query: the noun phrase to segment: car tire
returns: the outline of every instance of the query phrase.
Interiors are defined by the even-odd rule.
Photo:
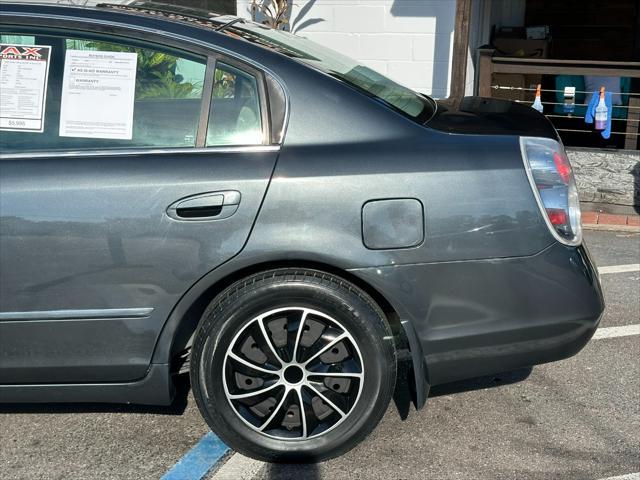
[[[192,390],[199,409],[210,428],[232,449],[256,459],[272,462],[303,462],[324,460],[345,453],[363,440],[376,426],[386,411],[394,389],[396,374],[396,353],[391,330],[381,309],[363,290],[339,277],[315,270],[277,269],[253,275],[235,283],[218,295],[205,310],[194,337],[190,361]]]

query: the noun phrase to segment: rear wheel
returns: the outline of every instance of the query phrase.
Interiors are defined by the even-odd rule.
[[[359,443],[377,424],[387,408],[394,387],[396,370],[394,344],[384,314],[368,295],[350,283],[332,275],[312,270],[281,269],[254,275],[233,285],[219,295],[206,310],[194,338],[191,366],[192,388],[199,408],[210,427],[232,448],[252,457],[269,461],[304,461],[325,459],[341,454]]]

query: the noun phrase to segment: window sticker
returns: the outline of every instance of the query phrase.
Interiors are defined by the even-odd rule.
[[[137,53],[76,50],[66,50],[61,105],[59,135],[65,137],[75,137],[131,140],[133,131],[133,117],[135,94],[137,59]]]
[[[49,64],[51,50],[51,46],[0,44],[0,130],[7,131],[20,131],[43,132]]]

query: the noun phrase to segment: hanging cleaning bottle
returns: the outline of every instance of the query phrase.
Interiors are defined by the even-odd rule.
[[[532,108],[533,108],[541,113],[543,113],[544,108],[541,101],[541,86],[542,85],[538,84],[536,90],[534,104],[533,102]]]
[[[605,130],[607,125],[608,115],[608,109],[605,103],[605,88],[601,86],[600,93],[599,102],[595,110],[595,130]]]

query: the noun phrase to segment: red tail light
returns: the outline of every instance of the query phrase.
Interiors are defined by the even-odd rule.
[[[563,225],[567,223],[567,216],[565,211],[560,209],[555,209],[551,208],[549,209],[545,209],[553,226]]]
[[[521,137],[521,147],[527,173],[534,194],[548,226],[552,234],[561,242],[568,245],[580,245],[582,238],[580,219],[580,209],[577,189],[570,164],[563,147],[559,142],[546,138]]]
[[[571,166],[566,155],[562,155],[556,152],[553,155],[553,159],[557,170],[564,183],[568,184],[571,176],[572,170]]]

